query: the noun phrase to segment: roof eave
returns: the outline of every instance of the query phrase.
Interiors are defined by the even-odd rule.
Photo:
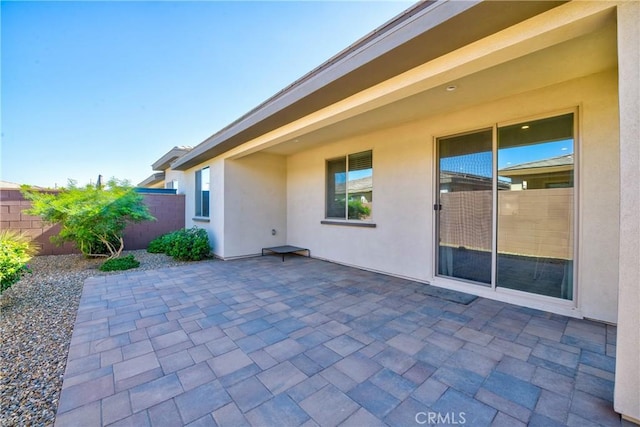
[[[153,174],[142,181],[136,186],[141,187],[152,185],[162,182],[165,178],[165,173],[163,172],[159,172]]]
[[[191,151],[175,161],[171,166],[175,170],[186,170],[237,147],[250,140],[350,96],[401,73],[562,4],[568,0],[546,1],[523,1],[511,2],[507,8],[503,2],[483,1],[479,0],[464,2],[443,0],[423,2],[417,4],[341,52],[229,125],[205,140]]]
[[[152,170],[163,171],[169,168],[172,162],[191,151],[192,147],[181,147],[175,146],[168,152],[162,156],[162,157],[152,164]]]

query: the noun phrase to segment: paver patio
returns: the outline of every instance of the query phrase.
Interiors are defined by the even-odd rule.
[[[574,319],[480,298],[466,305],[427,295],[423,284],[294,255],[283,262],[277,257],[260,257],[90,278],[86,280],[71,343],[55,426],[129,425],[134,426],[317,426],[412,426],[441,424],[554,426],[625,425],[612,409],[616,328],[599,323]]]

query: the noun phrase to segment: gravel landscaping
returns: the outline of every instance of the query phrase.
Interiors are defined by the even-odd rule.
[[[81,255],[34,256],[30,264],[32,274],[27,274],[0,297],[1,318],[0,323],[0,335],[2,344],[0,350],[0,425],[52,425],[54,421],[70,342],[84,280],[91,276],[123,273],[119,272],[104,273],[97,270],[104,259],[86,259]],[[163,254],[151,254],[143,250],[125,251],[123,255],[132,254],[141,262],[140,267],[132,271],[160,268],[185,264]]]

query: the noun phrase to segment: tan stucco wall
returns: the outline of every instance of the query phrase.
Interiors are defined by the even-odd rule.
[[[292,156],[288,159],[287,189],[288,193],[287,218],[289,243],[311,248],[315,256],[347,264],[425,281],[433,281],[433,176],[434,172],[433,141],[435,137],[487,127],[497,123],[563,112],[575,107],[579,108],[580,134],[578,144],[578,167],[581,172],[578,190],[580,209],[579,222],[578,305],[585,317],[615,322],[617,306],[618,205],[619,183],[618,175],[617,78],[615,69],[605,72],[448,114],[438,115],[388,130],[339,141]],[[325,159],[368,149],[373,149],[374,185],[373,221],[377,228],[360,228],[320,224],[324,214]]]
[[[282,156],[261,153],[257,153],[237,160],[227,159],[224,166],[225,180],[225,217],[229,219],[224,226],[224,257],[229,258],[256,254],[261,252],[261,248],[287,244],[286,211],[286,159]],[[271,233],[275,229],[275,236]]]
[[[175,180],[178,181],[178,189],[177,194],[185,194],[184,188],[180,187],[185,180],[185,173],[182,171],[178,171],[171,169],[167,169],[165,172],[165,184],[170,183]]]
[[[201,164],[184,172],[179,178],[179,192],[185,195],[185,227],[190,228],[195,226],[199,228],[203,228],[207,230],[210,242],[215,256],[222,257],[224,253],[224,239],[222,238],[224,230],[224,193],[224,163],[222,159],[215,159],[209,162]],[[210,167],[210,216],[208,220],[197,219],[195,216],[195,172],[206,167]]]
[[[623,184],[620,193],[620,215],[619,300],[614,409],[640,424],[640,214],[640,48],[640,3],[632,0],[618,8],[618,42],[620,93],[620,179]]]
[[[428,273],[424,265],[429,261],[415,262],[418,257],[423,258],[430,248],[431,228],[425,225],[429,218],[423,214],[430,211],[430,196],[423,191],[425,179],[427,187],[430,180],[429,169],[430,145],[428,139],[416,144],[415,136],[409,132],[398,132],[396,128],[379,133],[336,143],[290,157],[288,163],[287,187],[288,191],[288,237],[291,244],[312,248],[314,256],[337,261],[343,263],[404,276],[425,278]],[[361,228],[319,224],[324,218],[325,172],[325,159],[332,158],[373,148],[374,190],[372,220],[378,228]]]
[[[223,156],[218,157],[188,170],[178,176],[180,190],[186,197],[186,228],[195,226],[206,229],[216,257],[227,259],[237,257],[259,254],[263,247],[282,245],[287,244],[286,209],[286,159],[282,156],[263,153],[256,153],[236,160]],[[208,221],[195,218],[195,172],[206,167],[210,167],[210,216]],[[276,234],[272,235],[272,230],[276,230]]]

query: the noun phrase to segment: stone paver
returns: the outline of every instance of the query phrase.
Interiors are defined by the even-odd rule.
[[[55,426],[88,425],[191,426],[407,426],[461,424],[477,426],[625,425],[612,408],[615,361],[615,327],[585,320],[579,320],[480,298],[465,306],[421,293],[422,284],[303,257],[290,257],[285,264],[273,257],[260,257],[234,261],[202,263],[173,268],[92,278],[86,280],[69,353]]]

